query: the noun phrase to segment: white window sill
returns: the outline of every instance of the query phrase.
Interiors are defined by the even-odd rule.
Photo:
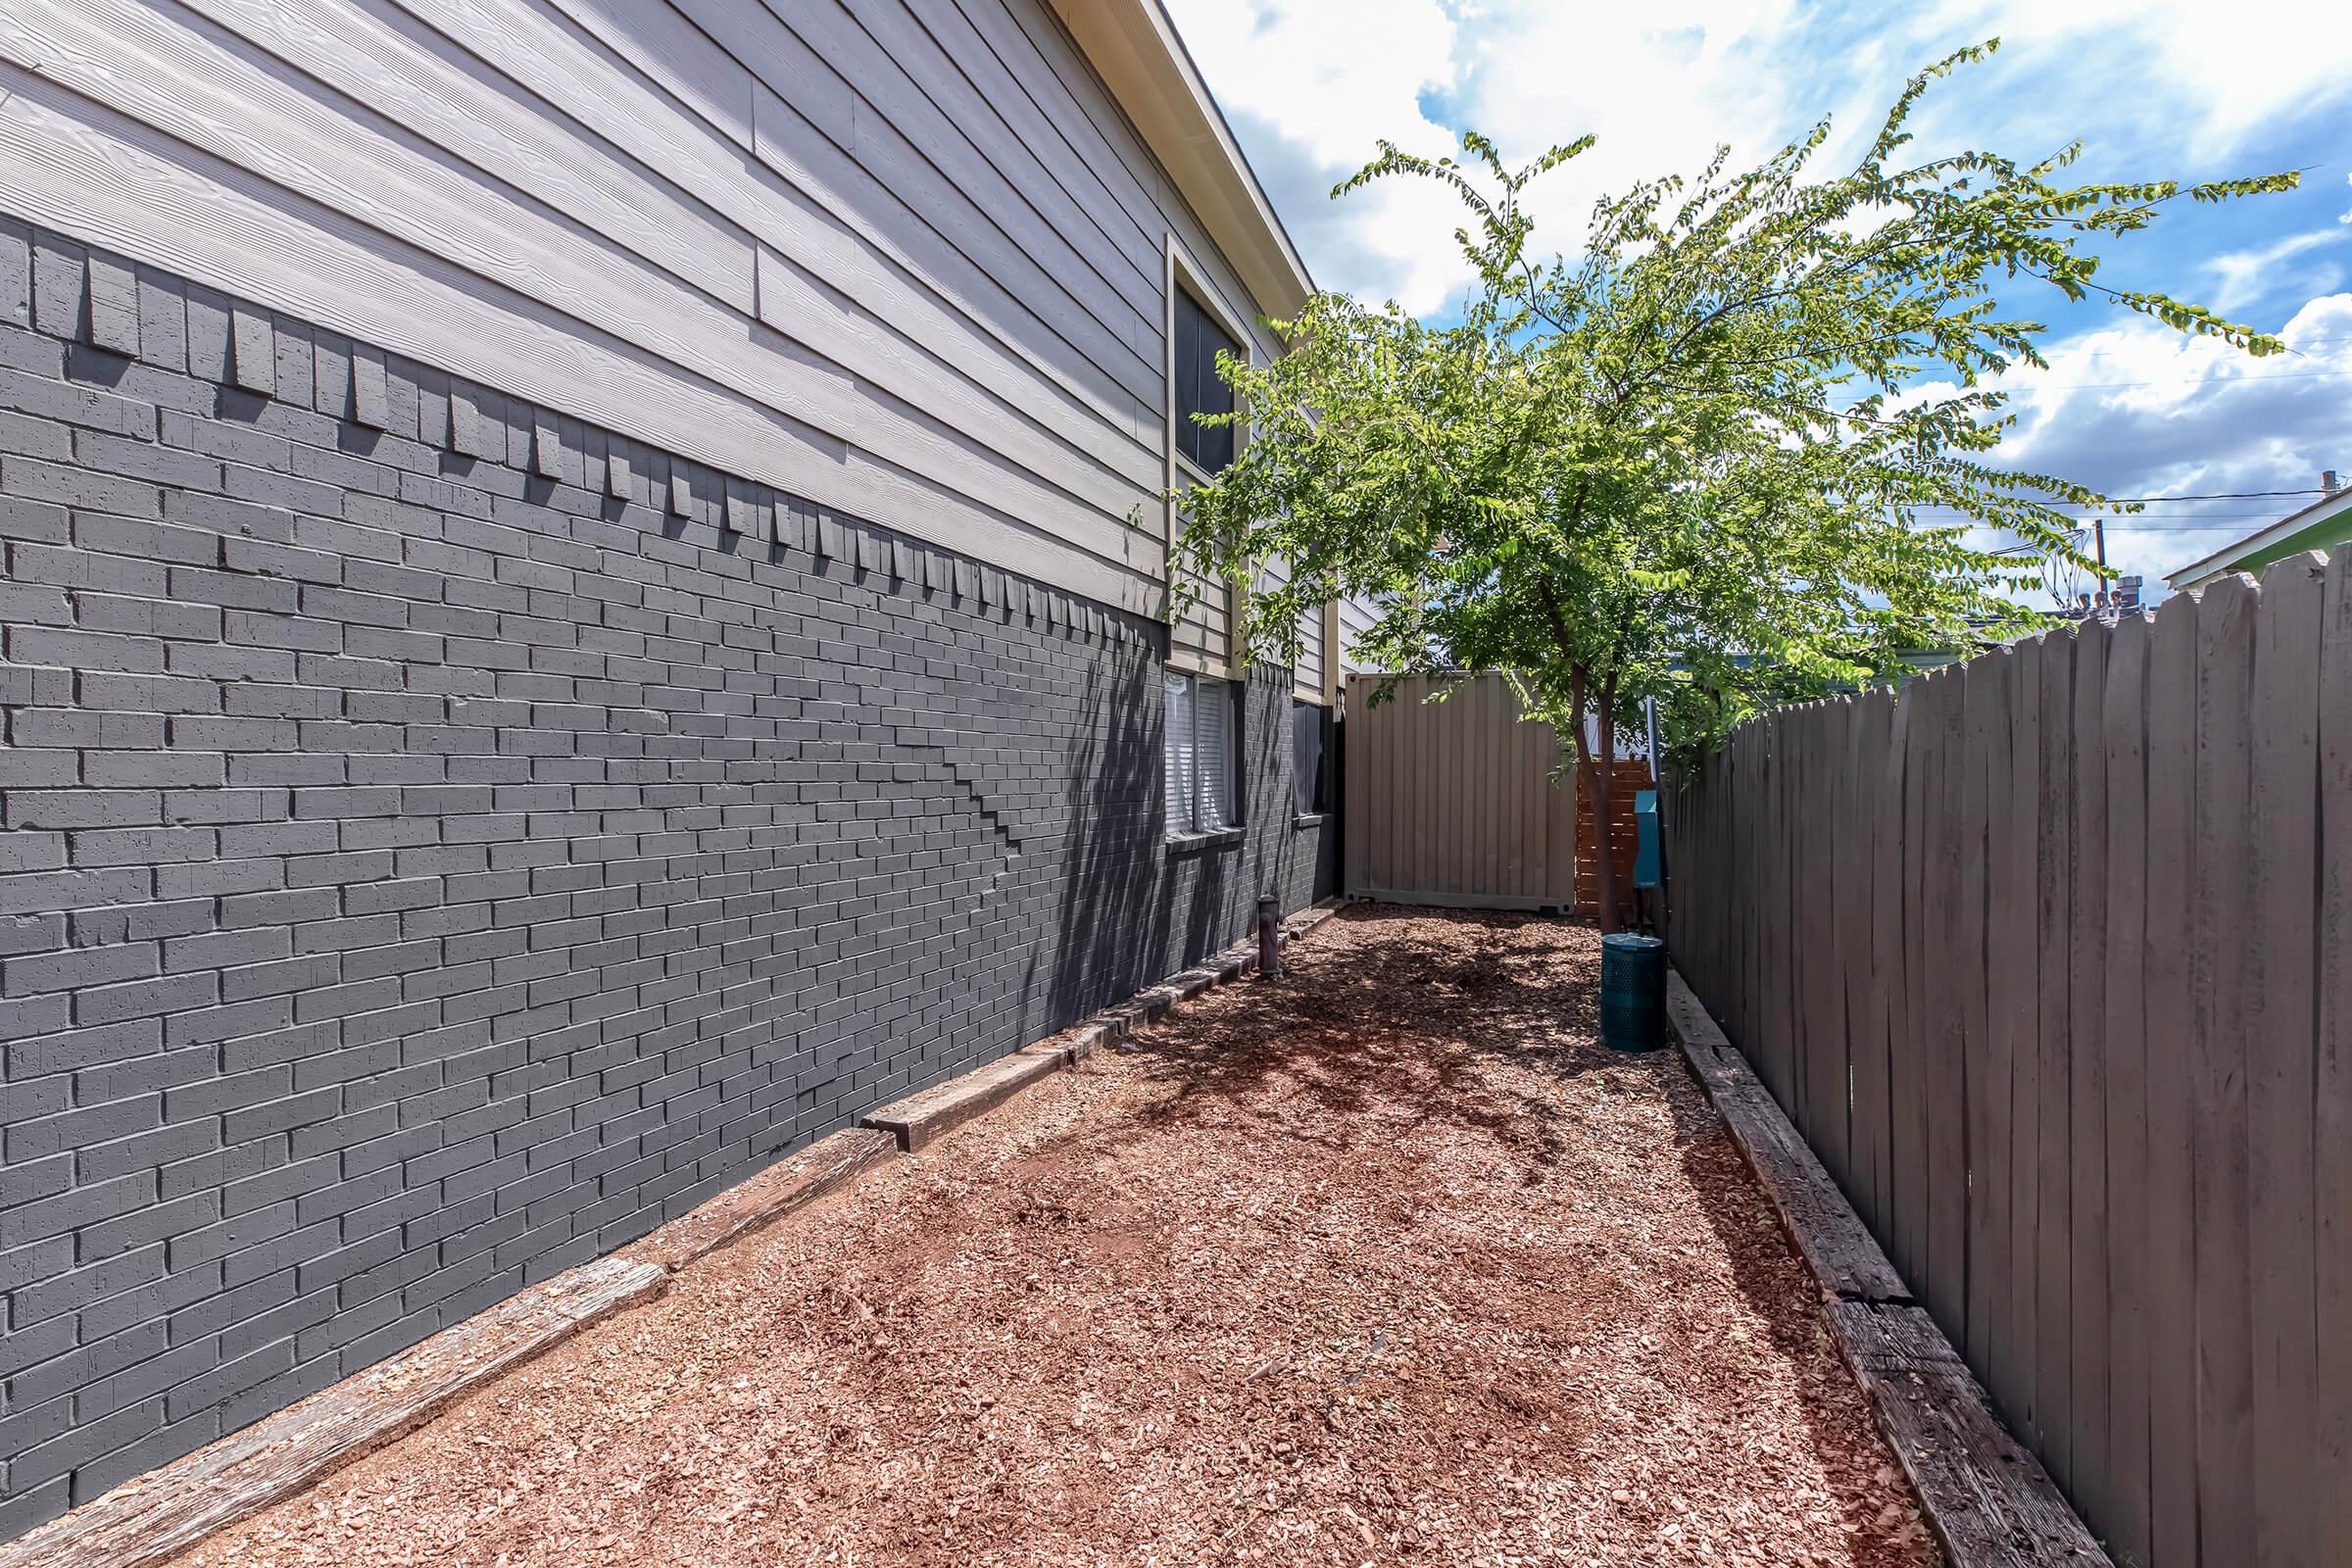
[[[1239,826],[1211,832],[1185,832],[1168,834],[1164,840],[1165,853],[1169,858],[1219,851],[1238,847],[1245,839],[1245,830]]]
[[[1324,811],[1295,813],[1293,820],[1294,829],[1303,829],[1320,826],[1330,820],[1331,813]]]

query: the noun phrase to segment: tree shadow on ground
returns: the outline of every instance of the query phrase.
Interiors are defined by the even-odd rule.
[[[1575,1116],[1558,1096],[1501,1089],[1480,1064],[1499,1057],[1555,1085],[1599,1072],[1639,1082],[1654,1071],[1649,1063],[1603,1050],[1596,1039],[1597,932],[1587,922],[1572,923],[1592,939],[1562,948],[1554,939],[1563,921],[1526,914],[1349,905],[1335,915],[1347,934],[1343,943],[1304,944],[1288,955],[1281,980],[1254,979],[1188,1006],[1116,1048],[1143,1058],[1165,1098],[1108,1136],[1121,1141],[1156,1133],[1200,1115],[1253,1117],[1286,1136],[1343,1149],[1358,1136],[1394,1134],[1397,1117],[1477,1127],[1503,1140],[1540,1167],[1562,1158]],[[1442,918],[1455,940],[1433,945],[1427,918]],[[1532,927],[1544,927],[1538,942],[1517,939]]]
[[[1826,1349],[1809,1284],[1765,1197],[1675,1048],[1629,1055],[1604,1049],[1597,1040],[1598,931],[1589,923],[1511,913],[1350,905],[1336,915],[1341,940],[1300,946],[1282,980],[1246,982],[1184,1007],[1117,1049],[1143,1058],[1162,1097],[1112,1126],[1073,1131],[1068,1143],[1102,1152],[1203,1119],[1252,1122],[1268,1135],[1344,1152],[1436,1120],[1491,1136],[1511,1151],[1530,1186],[1552,1174],[1587,1131],[1579,1107],[1592,1098],[1561,1091],[1592,1078],[1606,1092],[1661,1098],[1671,1111],[1673,1144],[1708,1227],[1726,1254],[1735,1287],[1767,1329],[1774,1351],[1796,1367],[1817,1366]],[[1841,1525],[1864,1561],[1885,1544],[1886,1527],[1868,1510],[1866,1490],[1849,1490]],[[1818,1404],[1806,1399],[1804,1441],[1828,1467],[1845,1463],[1849,1451],[1811,1418]],[[1558,942],[1561,926],[1574,925],[1581,940]],[[1514,1073],[1486,1070],[1504,1057]],[[1809,1294],[1791,1311],[1791,1288]]]

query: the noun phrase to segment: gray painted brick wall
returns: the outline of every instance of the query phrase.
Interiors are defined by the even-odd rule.
[[[1260,670],[1247,688],[1245,842],[1171,856],[1161,841],[1161,628],[461,382],[349,340],[0,219],[0,1540],[385,1356],[526,1285],[618,1246],[869,1108],[1057,1029],[1245,934],[1262,889],[1296,909],[1330,885],[1337,826],[1294,827],[1287,670]]]

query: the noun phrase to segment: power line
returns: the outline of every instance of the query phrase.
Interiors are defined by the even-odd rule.
[[[2133,381],[2098,383],[2064,382],[2024,379],[2003,383],[1990,389],[2012,393],[2048,390],[2086,390],[2142,388],[2162,386],[2226,384],[2250,385],[2284,379],[2328,378],[2352,375],[2352,371],[2339,370],[2293,372],[2253,372],[2237,375],[2223,374],[2174,377]]]
[[[2085,510],[2096,513],[2127,505],[2138,506],[2329,495],[2335,493],[2315,487],[2306,489],[2177,494],[2173,495],[2132,497],[2109,497],[2097,503],[2031,500],[2026,498],[2028,504],[2051,510]],[[1922,511],[1970,512],[1967,508],[1941,503],[1919,503],[1908,510]]]

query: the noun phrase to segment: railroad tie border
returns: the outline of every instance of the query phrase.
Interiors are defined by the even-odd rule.
[[[2054,1563],[2079,1568],[2110,1568],[2110,1559],[2038,1460],[2007,1431],[1983,1388],[1927,1311],[1921,1307],[1825,1167],[1677,971],[1668,968],[1668,1018],[1687,1066],[1706,1092],[1820,1290],[1828,1331],[1908,1478],[1951,1568],[2034,1568]]]
[[[787,1157],[627,1246],[518,1293],[407,1349],[173,1462],[139,1476],[0,1546],[0,1568],[150,1568],[427,1423],[452,1403],[613,1313],[658,1298],[677,1270],[844,1187],[900,1151],[921,1147],[1211,987],[1254,971],[1253,938],[1051,1037],[881,1109]],[[1288,922],[1286,935],[1301,937],[1337,909],[1333,899]]]

